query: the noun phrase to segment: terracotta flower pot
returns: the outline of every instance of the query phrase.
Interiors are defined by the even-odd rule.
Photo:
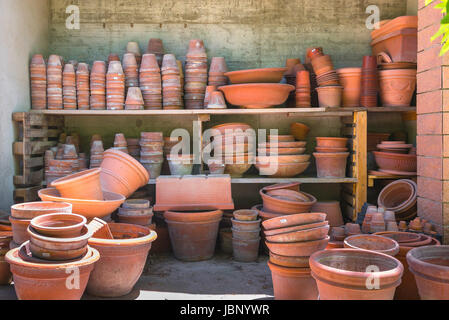
[[[270,230],[266,230],[265,229],[264,234],[267,238],[269,236],[273,236],[285,234],[292,233],[294,232],[308,230],[318,228],[325,228],[329,227],[329,225],[327,221],[322,221],[324,222],[319,222],[315,223],[300,225],[293,226]]]
[[[344,247],[352,249],[365,250],[373,251],[386,254],[395,257],[399,252],[399,244],[395,240],[380,236],[372,235],[356,235],[348,237],[344,240]]]
[[[168,155],[167,158],[170,167],[170,171],[172,175],[181,176],[187,175],[191,175],[192,174],[193,166],[193,157],[192,155],[182,156],[176,155],[173,157],[170,155]]]
[[[269,242],[276,243],[290,243],[299,242],[312,241],[321,240],[327,237],[329,232],[329,226],[323,226],[321,227],[296,231],[269,236],[266,236],[266,238]]]
[[[292,123],[290,127],[290,131],[293,136],[294,136],[296,140],[301,141],[302,141],[306,140],[307,136],[310,131],[310,128],[307,126],[301,123]]]
[[[449,300],[449,263],[448,259],[449,253],[449,246],[428,246],[411,249],[407,254],[406,258],[411,271],[415,277],[420,296],[422,300]]]
[[[316,223],[320,223],[324,222],[326,218],[326,214],[322,213],[302,213],[304,214],[299,214],[284,216],[276,217],[263,222],[264,230],[272,230],[283,229],[296,226],[309,225]]]
[[[103,297],[117,297],[129,294],[142,274],[152,243],[157,237],[155,232],[146,227],[126,224],[112,223],[109,226],[115,239],[105,239],[93,238],[89,239],[89,245],[100,252],[100,259],[90,277],[87,287],[87,293],[91,295]]]
[[[258,230],[260,231],[261,220],[249,221],[245,221],[233,219],[231,221],[234,229],[236,230],[243,231],[253,231]]]
[[[31,219],[17,219],[11,216],[10,215],[9,220],[11,223],[13,235],[13,241],[18,244],[20,245],[25,242],[29,240],[30,238],[27,232],[27,229],[31,221]]]
[[[189,222],[196,222],[215,221],[221,219],[224,213],[220,210],[206,210],[204,211],[196,211],[192,212],[178,211],[168,211],[164,212],[164,218],[171,221],[188,223]]]
[[[394,70],[383,70],[379,72],[380,93],[383,104],[383,106],[392,107],[392,106],[405,107],[409,106],[416,87],[416,75],[417,71],[412,69],[398,69]]]
[[[321,212],[326,213],[327,216],[326,219],[331,227],[339,227],[343,225],[344,225],[344,223],[340,205],[340,201],[320,201],[315,204],[312,208],[312,212]]]
[[[289,214],[293,214],[310,212],[311,208],[317,201],[315,197],[309,194],[301,193],[303,195],[309,200],[307,201],[301,201],[303,202],[289,200],[285,200],[268,195],[264,190],[260,190],[260,194],[262,197],[265,209],[271,212],[278,213],[282,213],[287,215]]]
[[[270,251],[278,255],[287,256],[299,256],[303,257],[310,256],[314,253],[325,249],[330,239],[328,236],[324,239],[319,240],[302,242],[284,243],[274,243],[267,241],[265,242]]]
[[[14,280],[14,286],[17,296],[21,300],[80,300],[85,290],[90,275],[95,263],[99,260],[100,256],[99,252],[93,248],[89,248],[87,254],[83,257],[75,261],[56,263],[51,263],[35,258],[31,258],[26,255],[26,249],[24,247],[14,249],[8,252],[5,258],[10,265]],[[68,275],[73,274],[74,267],[78,270],[79,280],[79,287],[68,287],[67,284]]]
[[[328,86],[326,87],[319,87],[317,88],[319,100],[320,107],[324,108],[329,107],[341,107],[342,101],[343,87],[339,86]]]
[[[338,69],[337,72],[339,76],[341,85],[343,86],[343,94],[342,98],[344,107],[355,107],[359,106],[360,102],[361,92],[361,75],[362,71],[361,68],[345,68],[341,69]]]
[[[318,178],[342,178],[346,177],[346,171],[347,159],[350,153],[313,153],[316,160],[317,174]]]
[[[52,182],[52,186],[58,190],[62,197],[74,199],[89,200],[103,200],[103,194],[101,185],[100,180],[100,175],[101,169],[96,168],[79,172],[56,180]]]
[[[259,254],[260,238],[258,233],[256,239],[242,239],[233,237],[232,241],[233,253],[234,260],[240,262],[256,262]]]
[[[236,210],[238,211],[234,211],[233,215],[236,220],[247,221],[253,221],[257,220],[258,216],[258,212],[255,210]]]
[[[415,205],[417,200],[417,191],[413,182],[412,184],[410,180],[403,179],[405,180],[398,180],[386,186],[380,193],[378,198],[378,202],[379,206],[383,207],[390,211],[393,211],[397,213],[401,213],[405,210],[407,210]]]
[[[44,214],[57,213],[72,213],[72,205],[69,203],[45,202],[30,202],[26,203],[18,204],[11,206],[11,217],[18,219],[28,219],[30,220],[36,217]]]
[[[344,138],[324,137],[317,137],[316,139],[317,143],[317,147],[334,148],[347,148],[348,138]]]
[[[310,256],[310,266],[312,271],[312,275],[316,280],[321,300],[392,300],[397,286],[401,283],[401,279],[403,272],[403,266],[400,261],[390,256],[372,251],[347,249],[337,249],[318,252]],[[373,289],[367,286],[370,282],[370,276],[378,281],[378,287]],[[377,266],[379,271],[374,272],[370,272],[369,266]]]
[[[283,267],[292,268],[309,268],[309,257],[293,257],[277,255],[271,252],[269,252],[270,260],[269,260],[272,264]]]
[[[32,228],[39,233],[45,236],[60,238],[67,238],[79,236],[81,233],[82,228],[86,225],[87,221],[85,217],[75,214],[70,213],[68,214],[52,213],[54,214],[47,214],[39,216],[31,220],[30,224]]]
[[[318,290],[315,282],[311,275],[311,270],[308,268],[292,268],[282,267],[269,262],[267,263],[271,271],[274,291],[275,300],[318,300]]]

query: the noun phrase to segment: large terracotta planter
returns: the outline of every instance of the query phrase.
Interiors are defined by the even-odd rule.
[[[35,258],[31,258],[26,255],[25,247],[14,249],[8,252],[5,258],[10,265],[14,281],[14,286],[17,296],[21,300],[80,300],[85,290],[90,275],[95,263],[99,260],[100,254],[96,249],[90,248],[85,256],[75,261],[60,263],[51,263]],[[69,276],[74,274],[75,269],[79,277],[79,287],[68,287],[67,285]]]
[[[310,269],[306,268],[292,268],[282,267],[269,262],[267,263],[271,271],[274,291],[275,300],[318,300],[318,290],[315,282],[311,275]]]
[[[26,203],[18,204],[11,206],[11,216],[17,219],[32,219],[36,217],[44,214],[59,213],[72,213],[72,206],[70,203],[56,202],[47,202],[41,201],[43,202],[30,202]]]
[[[379,71],[379,75],[380,93],[383,106],[390,107],[409,107],[416,88],[416,77],[417,71],[413,69],[397,69],[395,70],[385,70]]]
[[[344,247],[352,249],[365,250],[373,251],[389,255],[395,257],[399,252],[399,244],[395,240],[380,236],[374,235],[352,235],[354,236],[347,237],[344,241]]]
[[[74,199],[91,200],[103,200],[103,194],[101,185],[100,180],[100,175],[101,169],[97,168],[79,172],[56,180],[52,182],[51,186],[56,188],[59,192],[62,197]]]
[[[312,275],[316,280],[321,300],[392,300],[397,286],[401,283],[401,279],[403,271],[403,266],[400,261],[390,256],[371,251],[364,250],[342,249],[335,249],[318,252],[312,255],[309,260],[312,271]],[[370,272],[369,266],[377,266],[379,272]],[[374,282],[369,280],[372,278],[378,280],[378,287],[376,288]],[[374,283],[373,288],[368,288],[367,284]]]
[[[101,167],[100,178],[103,190],[104,190],[120,194],[128,198],[132,194],[139,188],[148,184],[150,178],[147,170],[136,160],[128,154],[114,150],[108,150],[104,152],[104,157]]]
[[[449,300],[449,246],[427,246],[423,247],[415,248],[408,252],[406,257],[411,272],[414,274],[421,299],[424,300]]]
[[[155,232],[146,227],[134,225],[113,223],[109,226],[115,239],[105,239],[93,238],[89,239],[89,245],[97,250],[100,254],[100,259],[97,263],[87,285],[87,293],[91,295],[103,297],[117,297],[129,294],[142,274],[152,242],[158,237]]]
[[[232,84],[237,84],[260,83],[278,83],[281,81],[284,74],[287,68],[264,68],[262,69],[257,69],[234,71],[225,73],[224,75],[227,76]]]
[[[347,159],[350,153],[313,153],[316,160],[317,174],[318,178],[342,178],[346,177],[346,171]]]

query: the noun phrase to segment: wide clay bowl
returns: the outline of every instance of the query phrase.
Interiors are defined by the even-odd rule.
[[[251,83],[249,84],[239,84],[219,87],[219,90],[223,91],[228,102],[233,105],[251,109],[267,108],[285,103],[291,91],[295,90],[294,86],[286,84],[264,83]]]
[[[386,254],[392,256],[396,256],[399,252],[399,244],[395,240],[388,238],[380,236],[374,235],[368,235],[363,234],[359,235],[355,235],[348,237],[344,240],[344,247],[346,248],[364,250],[368,250]]]
[[[52,214],[48,214],[37,217],[31,220],[30,225],[40,234],[45,236],[61,238],[75,237],[80,235],[83,226],[87,223],[87,219],[83,216],[75,214],[65,214],[56,213]]]
[[[68,199],[60,197],[59,192],[54,188],[48,188],[39,190],[38,195],[42,201],[46,201],[63,202],[72,204],[72,210],[78,214],[82,215],[90,220],[96,217],[101,218],[111,214],[127,199],[123,196],[114,192],[103,191],[104,201],[90,200]]]
[[[275,243],[288,243],[299,242],[310,241],[321,240],[327,237],[329,232],[329,226],[319,227],[320,228],[309,229],[280,234],[272,236],[266,236],[266,240]]]
[[[278,142],[277,145],[273,143],[260,143],[258,144],[258,148],[261,149],[266,148],[266,149],[285,148],[305,148],[307,144],[307,141],[299,141],[295,142]]]
[[[324,250],[327,246],[328,242],[331,238],[327,237],[324,239],[313,241],[302,242],[286,243],[272,243],[268,241],[265,242],[269,250],[275,254],[285,256],[296,256],[294,257],[302,256],[300,257],[310,256],[314,253],[318,251]]]
[[[417,172],[417,159],[416,155],[381,152],[374,151],[373,153],[375,158],[375,160],[380,169],[393,171],[410,172]]]
[[[311,225],[309,224],[321,223],[325,221],[327,215],[324,213],[305,213],[301,214],[297,214],[273,218],[263,222],[262,224],[265,230],[275,230],[283,228],[287,228],[296,226]]]
[[[277,156],[258,156],[257,158],[257,162],[263,165],[272,163],[287,164],[302,163],[306,163],[310,161],[311,155],[279,155]]]
[[[38,216],[46,214],[55,213],[72,213],[72,206],[70,203],[41,201],[39,202],[30,202],[26,203],[18,204],[11,206],[11,216],[17,219],[26,219],[30,220]]]
[[[282,214],[269,212],[264,210],[263,205],[257,205],[251,208],[254,210],[257,210],[259,214],[259,217],[264,221],[282,216],[284,215]]]
[[[263,147],[265,148],[259,148],[257,151],[259,155],[263,155],[264,154],[268,156],[276,154],[277,155],[302,155],[306,152],[306,148],[272,148],[274,149],[267,148]]]
[[[299,231],[302,231],[312,229],[325,227],[329,226],[329,224],[326,220],[322,222],[314,223],[295,226],[276,229],[270,230],[265,230],[264,232],[265,236],[272,236]]]
[[[281,81],[284,74],[287,68],[264,68],[260,69],[255,69],[235,71],[225,73],[224,75],[227,76],[232,84],[262,83],[278,83]]]
[[[400,246],[408,246],[409,243],[414,243],[419,241],[421,237],[421,235],[416,233],[406,232],[402,232],[396,231],[398,232],[389,231],[385,231],[387,232],[381,232],[374,234],[381,236],[389,238],[394,240],[399,243]]]

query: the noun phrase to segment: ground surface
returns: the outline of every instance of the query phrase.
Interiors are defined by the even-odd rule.
[[[212,260],[200,262],[180,262],[172,256],[151,256],[147,264],[143,274],[132,292],[126,296],[119,298],[126,300],[181,300],[185,299],[194,300],[240,300],[273,299],[273,291],[270,271],[267,265],[267,256],[261,256],[257,263],[240,263],[233,261],[232,257],[224,254],[217,254]],[[16,299],[13,285],[0,287],[0,300],[11,299]],[[98,299],[86,295],[82,299]]]

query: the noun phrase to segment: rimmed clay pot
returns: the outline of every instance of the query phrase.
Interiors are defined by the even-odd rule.
[[[417,69],[396,69],[394,70],[383,70],[379,71],[379,75],[380,93],[383,106],[390,107],[409,107],[416,88],[416,79]]]
[[[171,175],[176,175],[181,176],[186,175],[190,175],[192,174],[193,166],[193,155],[185,155],[187,156],[175,155],[173,158],[171,155],[167,155],[167,159],[169,164]]]
[[[271,271],[273,284],[274,294],[276,300],[318,300],[318,292],[316,283],[311,275],[311,270],[308,268],[294,268],[282,267],[269,262],[267,263]]]
[[[272,213],[264,210],[263,205],[257,205],[252,208],[253,210],[257,210],[262,221],[265,221],[274,218],[279,217],[284,215],[282,214],[276,213]]]
[[[232,84],[265,83],[278,83],[281,81],[284,74],[287,68],[265,68],[261,69],[255,69],[235,71],[225,73],[224,75],[227,76]]]
[[[313,228],[304,230],[294,231],[291,232],[278,234],[279,235],[266,236],[266,240],[273,243],[291,243],[304,241],[312,241],[321,240],[327,237],[329,232],[329,226],[323,226],[321,227]]]
[[[314,212],[321,212],[326,213],[327,217],[326,220],[329,221],[329,225],[332,227],[338,227],[344,225],[343,215],[342,214],[340,203],[339,201],[319,201],[313,206],[311,210]]]
[[[238,211],[234,211],[233,215],[236,220],[247,221],[254,221],[258,219],[258,212],[255,210],[236,210]]]
[[[195,222],[214,221],[222,218],[223,214],[222,210],[214,210],[210,210],[198,211],[193,212],[181,211],[168,211],[164,212],[164,218],[171,221],[182,222]]]
[[[43,201],[63,202],[72,204],[72,208],[75,213],[85,216],[88,219],[92,219],[95,217],[101,218],[109,215],[117,209],[126,199],[123,195],[107,191],[103,191],[104,199],[103,201],[92,200],[88,200],[70,199],[61,197],[58,191],[54,188],[48,188],[39,190],[38,195]]]
[[[11,217],[10,215],[9,220],[11,223],[12,230],[13,236],[13,241],[18,244],[20,245],[25,242],[29,240],[30,238],[27,232],[27,229],[31,221],[31,219],[18,219]]]
[[[361,76],[362,72],[361,68],[343,68],[337,70],[340,80],[341,85],[342,83],[343,89],[343,107],[356,107],[360,104],[361,90]]]
[[[316,89],[318,92],[319,103],[320,107],[324,108],[329,107],[341,107],[342,103],[343,86],[327,86],[325,87],[319,87]]]
[[[336,148],[343,148],[347,147],[348,142],[348,138],[330,137],[317,137],[316,139],[317,143],[317,147]]]
[[[261,228],[260,228],[253,230],[241,230],[232,228],[233,238],[239,240],[254,240],[259,239],[260,241],[260,236]]]
[[[400,261],[388,255],[366,250],[339,249],[317,252],[310,257],[310,267],[312,271],[312,275],[316,280],[321,300],[393,300],[394,295],[396,288],[400,284],[404,268]],[[376,279],[378,283],[378,287],[366,285],[371,283],[369,279]],[[370,267],[376,266],[378,271],[372,272]]]
[[[128,294],[132,289],[142,274],[152,243],[157,237],[157,233],[146,227],[137,225],[113,223],[108,225],[115,239],[107,239],[93,238],[89,239],[89,245],[99,251],[100,255],[100,259],[97,263],[87,285],[87,294],[102,297],[119,297]]]
[[[399,252],[399,244],[395,240],[380,236],[374,235],[352,235],[354,236],[347,237],[344,241],[344,247],[346,248],[373,251],[386,254],[395,257]]]
[[[3,255],[1,256],[0,257],[0,285],[8,285],[11,283],[12,279],[12,274],[10,270],[10,266],[8,262],[5,260],[5,256]]]
[[[328,227],[329,225],[327,221],[322,221],[324,222],[320,222],[308,224],[299,225],[288,227],[270,230],[265,230],[264,232],[265,236],[274,236],[289,233],[306,230],[325,227]]]
[[[30,242],[43,249],[47,249],[49,254],[48,255],[49,260],[51,260],[51,250],[63,251],[64,250],[73,250],[80,249],[87,246],[88,239],[92,236],[92,232],[86,227],[88,226],[83,226],[81,233],[77,237],[62,238],[58,238],[45,236],[40,234],[33,228],[30,225],[27,230],[27,231],[30,236]]]
[[[312,162],[296,163],[284,163],[270,162],[270,159],[268,163],[264,160],[262,160],[266,162],[260,163],[256,163],[256,168],[258,169],[261,176],[269,176],[281,178],[289,178],[297,176],[303,173],[307,170],[311,163]],[[270,157],[275,161],[277,157]]]
[[[330,239],[331,238],[327,237],[324,239],[319,240],[302,242],[286,243],[274,243],[267,241],[265,242],[270,251],[276,254],[284,256],[303,256],[301,257],[309,256],[318,251],[325,250]]]
[[[307,139],[307,136],[310,131],[310,128],[304,124],[300,123],[292,123],[290,127],[290,133],[294,136],[296,140],[301,141],[303,141]]]
[[[318,178],[342,178],[346,177],[346,170],[347,160],[349,156],[349,153],[313,153],[316,160],[317,174]]]
[[[279,195],[275,196],[271,196],[266,192],[262,189],[260,193],[262,197],[264,206],[265,209],[271,212],[278,213],[282,213],[287,215],[291,214],[304,213],[310,212],[311,208],[318,200],[312,195],[305,193],[296,193],[301,194],[310,199],[306,201],[290,200],[286,200],[285,198],[281,198]],[[291,191],[289,190],[279,190],[276,192],[283,191]]]
[[[26,203],[18,204],[11,206],[11,217],[18,219],[28,219],[30,220],[36,217],[44,214],[57,213],[72,213],[72,206],[70,203],[56,202],[43,201],[39,202],[30,202]]]
[[[270,262],[276,265],[289,268],[309,268],[309,257],[294,257],[277,255],[271,252],[269,252]]]
[[[420,297],[423,300],[449,300],[449,246],[423,246],[425,247],[414,248],[407,253],[406,258],[411,272],[414,274]]]
[[[95,249],[89,247],[87,253],[80,259],[58,263],[49,263],[47,261],[27,256],[25,247],[20,247],[12,250],[7,253],[5,258],[10,265],[14,281],[14,286],[18,299],[23,300],[80,300],[85,290],[90,274],[94,267],[95,263],[99,260],[100,256],[99,252]],[[77,270],[79,287],[67,287],[68,276],[73,275],[73,270]]]
[[[233,219],[231,219],[232,224],[234,229],[241,231],[252,231],[259,230],[260,228],[261,223],[261,219],[253,221],[244,221]]]
[[[320,223],[325,222],[326,218],[326,214],[322,213],[305,213],[301,214],[297,214],[277,217],[267,220],[262,223],[264,230],[274,230],[281,229],[298,226],[315,224],[316,223]]]
[[[242,262],[254,262],[258,260],[260,242],[261,238],[259,237],[252,239],[241,239],[233,237],[232,241],[233,251],[233,257],[235,261]]]
[[[204,220],[198,221],[195,217],[195,212],[190,212],[189,216],[193,221],[180,222],[172,220],[170,215],[163,215],[168,226],[172,247],[176,258],[182,261],[201,261],[210,259],[214,254],[219,225],[223,214],[213,221],[208,218],[214,216],[219,212],[215,211],[207,211],[202,214],[206,216]],[[183,213],[178,211],[180,215]]]
[[[100,179],[103,190],[120,194],[128,198],[132,194],[139,188],[147,185],[150,178],[147,170],[136,160],[131,156],[125,153],[115,150],[110,149],[104,152],[104,158],[101,167]]]
[[[62,197],[75,199],[92,200],[103,200],[103,196],[102,187],[100,182],[100,178],[101,168],[96,168],[79,172],[56,180],[52,182],[51,186],[54,187],[58,190]]]
[[[411,180],[403,179],[405,180],[398,180],[387,185],[380,193],[378,197],[378,205],[383,207],[390,211],[398,212],[402,212],[403,210],[407,210],[416,204],[417,191],[414,183],[411,183]]]
[[[83,227],[87,224],[87,219],[83,216],[71,213],[67,214],[53,213],[39,216],[31,220],[30,225],[40,234],[47,236],[59,238],[63,238],[74,237],[79,236]]]

